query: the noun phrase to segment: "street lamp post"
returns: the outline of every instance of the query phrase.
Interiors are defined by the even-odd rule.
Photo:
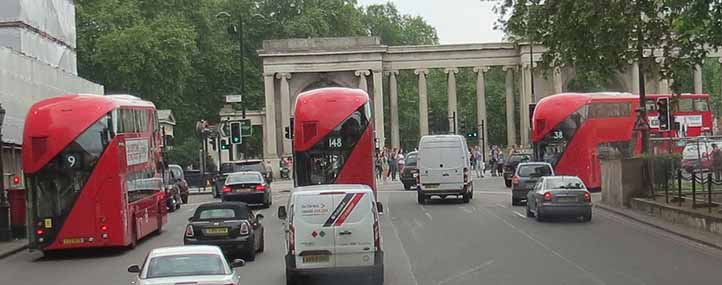
[[[240,93],[244,101],[246,95],[245,92],[245,61],[244,38],[244,25],[243,18],[239,13],[239,18],[238,31],[235,26],[231,26],[233,30],[238,33],[238,37],[240,53],[240,69],[241,74],[240,79]],[[230,18],[231,14],[227,12],[219,12],[216,16],[216,18],[226,17]],[[246,106],[245,102],[241,102],[242,108],[242,118],[245,119],[246,117]]]
[[[5,189],[3,159],[3,148],[4,144],[2,138],[2,128],[6,111],[0,103],[0,241],[10,241],[12,237],[10,223],[10,207],[9,203],[7,199],[7,190]]]

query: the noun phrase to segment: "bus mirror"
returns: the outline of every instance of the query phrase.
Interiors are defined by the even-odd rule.
[[[278,218],[281,219],[286,219],[287,217],[287,211],[285,206],[279,206],[278,209]]]
[[[383,206],[381,202],[376,202],[377,208],[377,210],[380,214],[381,213],[385,212],[383,210]]]

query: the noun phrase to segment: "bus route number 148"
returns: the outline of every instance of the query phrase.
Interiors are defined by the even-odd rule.
[[[337,148],[342,148],[343,146],[342,138],[338,137],[332,137],[328,139],[328,147],[330,148],[339,149]]]

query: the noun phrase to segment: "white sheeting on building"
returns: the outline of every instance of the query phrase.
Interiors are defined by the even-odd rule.
[[[21,145],[25,117],[31,105],[40,100],[69,93],[81,93],[104,94],[103,86],[89,81],[40,61],[7,48],[0,47],[0,102],[7,113],[3,126],[3,142]]]

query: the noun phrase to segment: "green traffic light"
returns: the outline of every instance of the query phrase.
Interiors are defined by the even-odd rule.
[[[234,143],[236,143],[240,142],[240,138],[236,137],[234,137],[233,140]]]

